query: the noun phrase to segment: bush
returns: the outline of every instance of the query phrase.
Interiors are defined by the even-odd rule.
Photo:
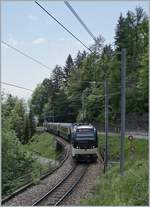
[[[83,200],[80,204],[93,205],[121,205],[119,206],[126,205],[148,205],[148,140],[138,139],[134,140],[134,144],[135,148],[134,157],[131,153],[128,139],[125,139],[125,172],[124,176],[120,176],[119,166],[113,166],[116,164],[108,165],[111,167],[107,169],[106,174],[101,175],[97,184],[94,188],[91,196],[87,200]],[[109,161],[119,161],[120,142],[119,137],[109,136],[108,145],[109,143]],[[105,139],[103,135],[99,135],[99,149],[102,150],[105,145]]]
[[[51,135],[48,133],[43,133],[41,134],[36,134],[31,138],[30,142],[26,145],[27,149],[31,151],[32,152],[36,153],[41,156],[44,157],[51,159],[55,159],[57,155],[55,148],[55,140],[52,135]]]
[[[28,174],[32,171],[35,172],[39,170],[39,166],[34,167],[34,163],[36,162],[33,158],[31,152],[27,151],[17,138],[13,130],[2,129],[2,134],[2,195],[7,194],[13,191],[16,186],[19,186],[22,181],[23,180],[19,178],[22,176]],[[24,178],[24,182],[28,178]]]
[[[123,177],[119,175],[119,169],[118,167],[114,167],[108,171],[105,175],[103,175],[99,178],[99,182],[95,188],[93,190],[92,196],[87,200],[82,201],[82,204],[91,205],[144,205],[148,205],[148,163],[144,160],[140,160],[142,161],[137,161],[133,164],[132,168],[128,168],[125,172],[125,174]]]

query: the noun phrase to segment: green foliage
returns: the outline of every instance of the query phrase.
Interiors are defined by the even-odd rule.
[[[6,195],[12,192],[24,184],[25,184],[32,180],[32,176],[31,171],[35,174],[39,169],[39,165],[34,166],[36,162],[32,157],[32,153],[25,149],[24,144],[28,142],[35,130],[33,114],[32,115],[31,110],[27,113],[27,108],[25,102],[21,99],[14,97],[10,94],[3,94],[2,105],[2,195]]]
[[[134,156],[131,153],[128,138],[125,141],[125,169],[124,176],[120,176],[119,171],[119,166],[116,164],[112,164],[112,166],[108,167],[106,174],[100,175],[97,182],[96,186],[93,188],[91,196],[80,203],[83,205],[121,205],[119,206],[126,205],[148,205],[148,141],[142,139],[138,140],[138,139],[134,140],[135,149]],[[109,136],[109,161],[119,161],[119,148],[120,146],[119,137]],[[105,142],[104,136],[99,135],[99,142],[100,152],[104,146]]]
[[[148,205],[148,164],[145,160],[141,160],[139,161],[135,161],[132,166],[132,168],[128,168],[125,172],[125,176],[123,177],[119,175],[119,171],[118,167],[114,167],[107,172],[106,174],[101,176],[97,185],[93,190],[93,192],[89,199],[85,200],[80,203],[83,205],[121,205],[119,206],[125,205],[129,205],[127,206],[134,205],[140,205],[145,206],[143,205]]]
[[[64,76],[65,76],[61,67],[57,65],[56,66],[53,71],[52,76],[52,81],[54,89],[56,90],[60,89],[62,85],[64,80]]]
[[[27,107],[24,101],[24,100],[16,98],[18,97],[14,97],[10,94],[7,94],[9,95],[6,95],[2,102],[2,127],[5,129],[10,130],[14,130],[17,137],[22,143],[27,143],[28,141],[31,137],[35,130],[35,124],[33,114],[31,110],[28,113],[27,111]]]
[[[90,48],[95,54],[100,54],[104,45],[104,41],[105,41],[103,37],[100,35],[96,38],[96,39],[94,43]]]
[[[16,176],[22,175],[30,169],[33,169],[33,177],[37,183],[38,171],[35,171],[37,163],[33,162],[31,154],[28,150],[31,151],[35,148],[38,152],[47,157],[53,156],[54,152],[52,148],[53,142],[48,135],[44,134],[44,138],[37,135],[36,134],[31,143],[30,139],[33,135],[35,131],[35,115],[38,119],[41,125],[45,117],[49,117],[49,121],[64,122],[73,122],[77,120],[82,121],[84,112],[86,121],[103,124],[104,122],[104,81],[107,77],[109,84],[109,112],[110,114],[109,121],[114,124],[120,111],[120,74],[121,58],[120,53],[122,48],[126,48],[127,52],[126,103],[126,113],[138,112],[143,113],[148,112],[148,18],[141,7],[137,7],[134,12],[130,11],[124,16],[121,14],[117,23],[115,33],[115,43],[114,47],[105,44],[103,37],[99,36],[91,47],[92,53],[78,52],[74,60],[69,53],[65,66],[61,67],[57,65],[54,69],[50,78],[45,78],[42,83],[37,86],[30,101],[28,110],[24,101],[10,95],[2,94],[2,126],[3,130],[2,147],[2,187],[3,193],[8,193],[10,189],[14,189]],[[138,204],[142,203],[144,205],[147,201],[140,200],[134,191],[133,202],[131,198],[123,200],[115,194],[116,185],[111,179],[113,195],[116,203]],[[111,159],[118,160],[119,147],[119,139],[110,139],[110,155]],[[140,160],[147,156],[147,148],[144,145],[140,140],[136,140],[136,157]],[[136,181],[130,181],[129,175],[121,185],[127,189],[127,181],[131,182],[131,187],[134,183],[140,188]],[[138,170],[137,176],[145,176],[147,171]],[[141,188],[147,194],[145,180],[148,177],[144,177],[144,184],[141,184]],[[128,151],[128,145],[126,140],[125,151],[128,160],[130,157]],[[136,160],[132,169],[136,171],[138,164],[138,160]],[[120,178],[114,176],[114,181],[120,185]],[[100,146],[103,146],[103,139],[100,139]],[[17,180],[18,184],[22,183],[22,178]],[[127,176],[131,173],[127,166]],[[145,170],[145,163],[140,163]],[[22,147],[21,143],[27,145]],[[137,182],[142,182],[138,178]],[[43,144],[43,138],[46,141]],[[134,200],[136,196],[137,202]],[[142,193],[142,200],[144,198]],[[50,145],[50,150],[48,148]]]
[[[24,147],[17,138],[13,130],[3,129],[2,132],[2,193],[3,195],[6,194],[13,192],[14,188],[15,190],[17,186],[19,187],[23,180],[24,179],[21,179],[22,176],[28,174],[32,169],[33,173],[34,173],[39,170],[39,166],[35,166],[37,167],[35,169],[33,166],[35,162],[36,161],[32,158],[32,154],[24,148]]]
[[[24,185],[32,181],[36,184],[38,183],[41,175],[42,174],[48,171],[53,167],[50,162],[46,163],[42,162],[42,163],[37,159],[43,157],[53,160],[57,159],[59,155],[59,153],[55,151],[55,141],[53,137],[49,134],[47,133],[40,134],[35,134],[27,145],[22,145],[21,143],[16,136],[15,132],[14,131],[7,128],[3,128],[2,133],[2,195],[6,195],[16,190],[23,185]]]
[[[120,147],[120,134],[117,135],[119,136],[115,135],[116,136],[109,135],[108,140],[108,146],[109,156],[110,160],[114,161],[118,161],[119,157]],[[148,161],[148,142],[147,140],[139,139],[135,139],[134,138],[133,143],[135,147],[135,159],[138,160],[143,159],[147,159]],[[125,143],[125,157],[128,161],[130,158],[131,153],[130,147],[130,143],[126,136]],[[99,134],[99,149],[102,154],[105,147],[105,136],[101,134]]]
[[[80,50],[77,54],[77,55],[74,61],[74,64],[77,69],[81,66],[82,62],[85,58],[87,54],[86,55],[86,51],[83,51],[83,53],[81,53]]]
[[[32,101],[31,99],[30,107],[35,115],[41,115],[43,111],[44,105],[47,101],[51,91],[51,85],[49,83],[45,85],[45,83],[44,85],[45,81],[49,82],[49,80],[47,81],[48,80],[44,80],[42,84],[39,84],[35,90],[35,91],[32,96]]]
[[[74,65],[71,55],[69,54],[66,61],[66,64],[64,68],[64,80],[66,87],[67,85],[67,83],[70,76],[70,74],[73,69]]]
[[[41,134],[35,134],[30,141],[26,146],[27,149],[32,152],[36,153],[41,156],[44,157],[51,159],[55,159],[56,154],[55,147],[55,139],[48,133],[43,133]]]
[[[93,88],[93,89],[90,95],[87,96],[86,101],[86,117],[89,122],[95,122],[93,121],[99,122],[104,119],[102,112],[104,110],[103,106],[104,108],[104,103],[102,97],[98,96],[99,91],[98,90],[100,89],[96,88]]]
[[[126,17],[120,16],[116,30],[115,42],[116,46],[116,51],[120,52],[121,48],[126,48],[127,50],[127,112],[133,111],[134,112],[147,112],[148,110],[148,75],[147,77],[148,69],[148,61],[147,63],[148,57],[148,18],[147,16],[141,7],[135,8],[135,12],[128,11]],[[142,80],[144,84],[146,88],[142,88],[141,81]],[[144,94],[141,94],[141,90],[142,92]]]
[[[73,60],[70,54],[67,58],[66,63],[64,67],[56,66],[54,69],[50,78],[45,80],[38,86],[33,94],[31,102],[31,108],[33,108],[33,113],[39,117],[43,117],[49,113],[49,117],[53,112],[56,114],[55,121],[62,121],[66,122],[71,121],[82,120],[83,108],[86,113],[86,120],[91,122],[100,122],[104,117],[104,80],[107,79],[109,83],[109,111],[111,114],[110,119],[111,123],[115,122],[117,116],[120,111],[120,77],[121,57],[120,53],[122,48],[126,48],[127,52],[127,70],[126,85],[127,89],[126,100],[126,111],[129,112],[142,112],[140,113],[148,112],[148,18],[147,16],[141,7],[137,7],[134,12],[129,10],[126,15],[127,16],[120,15],[116,26],[115,35],[115,43],[114,47],[105,44],[103,37],[99,36],[91,47],[92,53],[78,52],[76,58]],[[82,100],[83,94],[88,91],[85,96],[84,101]],[[71,112],[73,116],[68,116]],[[48,83],[45,86],[44,82]]]

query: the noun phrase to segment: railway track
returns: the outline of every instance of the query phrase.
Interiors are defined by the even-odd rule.
[[[61,160],[58,166],[57,166],[49,172],[46,173],[41,176],[40,180],[42,180],[46,178],[47,177],[52,174],[63,165],[64,162],[68,159],[69,155],[69,151],[70,150],[66,149],[65,145],[65,141],[58,137],[55,137],[58,142],[63,146],[64,150],[64,155]],[[17,190],[11,194],[7,196],[4,198],[2,198],[1,203],[1,204],[5,205],[4,204],[16,196],[25,191],[29,188],[35,185],[33,184],[35,183],[31,182],[29,183],[28,183]]]
[[[88,164],[75,164],[73,167],[65,177],[49,191],[45,194],[31,206],[35,206],[52,205],[58,206],[57,205],[61,204],[61,203],[73,190],[79,182],[84,175],[88,167]]]
[[[55,137],[60,143],[64,147],[64,151],[65,151],[63,159],[61,161],[60,165],[50,173],[49,173],[42,178],[39,184],[34,186],[32,183],[24,187],[6,198],[2,200],[1,204],[8,206],[10,205],[19,206],[29,205],[30,206],[35,206],[40,205],[38,206],[49,205],[59,205],[67,200],[67,198],[70,198],[69,194],[73,195],[72,194],[71,192],[75,192],[74,190],[77,185],[84,175],[89,165],[90,164],[76,164],[74,163],[70,154],[70,146],[66,141],[61,138],[57,137]]]

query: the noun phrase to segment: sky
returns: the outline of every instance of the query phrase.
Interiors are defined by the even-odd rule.
[[[42,82],[44,78],[49,78],[53,68],[57,65],[64,66],[68,54],[71,54],[73,59],[75,58],[78,51],[83,51],[85,48],[50,18],[46,13],[42,11],[40,7],[32,1],[1,1],[1,40],[4,41],[36,59],[49,67],[49,69],[42,66],[25,57],[1,43],[1,62],[2,74],[1,81],[17,85],[34,90],[38,84]],[[141,6],[148,15],[148,8],[149,10],[148,1],[143,0],[139,1],[123,1],[75,1],[69,2],[74,9],[96,37],[99,35],[103,36],[106,44],[113,44],[114,40],[116,25],[121,12],[125,16],[128,10],[134,11],[137,6]],[[89,46],[94,43],[92,38],[83,28],[75,17],[62,1],[40,1],[40,4],[60,21],[75,35],[87,45]],[[2,89],[7,93],[10,93],[26,100],[31,97],[32,92],[10,86],[2,85]]]

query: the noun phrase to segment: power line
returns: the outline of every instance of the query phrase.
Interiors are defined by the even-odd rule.
[[[5,82],[1,82],[1,84],[2,84],[14,87],[21,89],[27,90],[28,91],[33,92],[33,90],[20,86],[13,84],[12,84]]]
[[[75,16],[81,24],[93,39],[95,42],[96,40],[96,38],[90,30],[85,24],[83,21],[72,7],[69,3],[68,1],[64,1],[64,2],[66,5]]]
[[[92,99],[94,99],[99,98],[103,100],[103,97],[104,99],[105,95],[91,95],[93,96],[89,98]],[[120,92],[117,92],[113,93],[109,93],[109,97],[115,96],[120,94]],[[73,99],[75,103],[77,99],[78,100],[82,100],[82,98],[80,97],[75,97],[77,98],[73,98],[72,100],[70,98],[71,103],[72,102]]]
[[[79,42],[87,49],[91,52],[93,51],[87,46],[78,38],[68,29],[59,21],[51,14],[42,6],[36,1],[34,2],[44,11],[52,18],[64,29],[73,37]]]
[[[42,66],[48,69],[50,69],[50,68],[36,59],[28,55],[20,50],[9,44],[4,41],[1,41],[3,44],[12,49],[16,51],[26,57],[37,63]]]

